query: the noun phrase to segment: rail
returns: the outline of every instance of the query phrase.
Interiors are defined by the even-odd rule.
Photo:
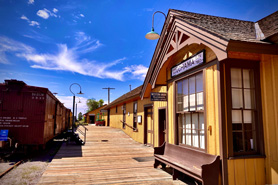
[[[133,129],[133,131],[137,132],[138,130],[138,129],[134,127],[129,125],[125,122],[121,120],[120,120],[123,124],[132,129]]]
[[[87,129],[82,123],[81,125],[78,121],[78,128],[77,126],[76,131],[78,131],[83,137],[84,145],[86,142],[86,131],[88,131],[88,127]],[[84,131],[79,128],[79,126],[82,126],[84,129]]]

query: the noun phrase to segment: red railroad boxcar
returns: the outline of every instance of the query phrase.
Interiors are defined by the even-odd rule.
[[[23,81],[11,80],[5,80],[5,83],[0,83],[0,130],[9,130],[9,137],[14,141],[22,145],[45,145],[50,140],[67,129],[70,125],[69,123],[70,109],[65,108],[63,104],[46,88],[26,85]]]

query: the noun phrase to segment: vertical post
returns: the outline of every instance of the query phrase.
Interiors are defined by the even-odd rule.
[[[78,120],[78,116],[77,107],[77,102],[76,104],[76,120]]]
[[[74,134],[74,128],[75,122],[74,118],[75,106],[75,94],[73,97],[73,112],[72,125],[72,134]]]
[[[104,89],[108,89],[108,105],[110,102],[110,89],[114,89],[116,88],[112,88],[108,87],[109,88],[101,88]]]

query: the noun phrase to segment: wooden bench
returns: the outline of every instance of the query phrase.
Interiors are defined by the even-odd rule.
[[[164,144],[159,147],[154,147],[154,156],[155,160],[154,164],[154,168],[157,168],[160,163],[164,169],[168,165],[173,168],[173,180],[176,180],[180,172],[192,177],[200,182],[204,185],[217,185],[219,181],[220,169],[220,157],[197,151],[176,145],[174,145],[164,142]]]

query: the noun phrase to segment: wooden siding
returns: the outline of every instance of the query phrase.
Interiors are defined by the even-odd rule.
[[[161,107],[165,107],[167,106],[167,102],[163,101],[155,101],[153,102],[154,104],[153,108],[154,114],[153,112],[154,130],[154,147],[157,147],[158,146],[159,136],[158,123],[159,125],[158,120],[158,109]],[[152,92],[162,92],[166,93],[167,91],[167,87],[165,86],[161,86],[159,87],[158,87],[152,90]]]
[[[271,184],[278,184],[278,131],[277,133],[278,127],[278,56],[268,55],[262,55],[260,70],[261,76],[261,88],[262,100],[263,114],[264,138],[266,158],[266,183]]]
[[[229,185],[261,185],[265,184],[265,177],[264,173],[265,173],[264,167],[264,163],[265,163],[263,158],[258,158],[254,159],[242,159],[228,160],[228,179]]]
[[[217,73],[218,73],[216,65],[206,68],[205,73],[205,99],[206,105],[205,109],[206,113],[206,122],[207,142],[207,153],[214,155],[220,155],[220,151],[219,124],[219,117],[218,96],[218,91],[217,86],[219,82],[217,80]],[[211,135],[208,129],[211,125]]]
[[[175,106],[174,99],[174,87],[173,83],[169,83],[168,86],[168,142],[172,144],[175,144],[174,141],[175,143],[174,134],[175,136],[174,131],[174,116],[175,118],[174,109],[174,104]]]

